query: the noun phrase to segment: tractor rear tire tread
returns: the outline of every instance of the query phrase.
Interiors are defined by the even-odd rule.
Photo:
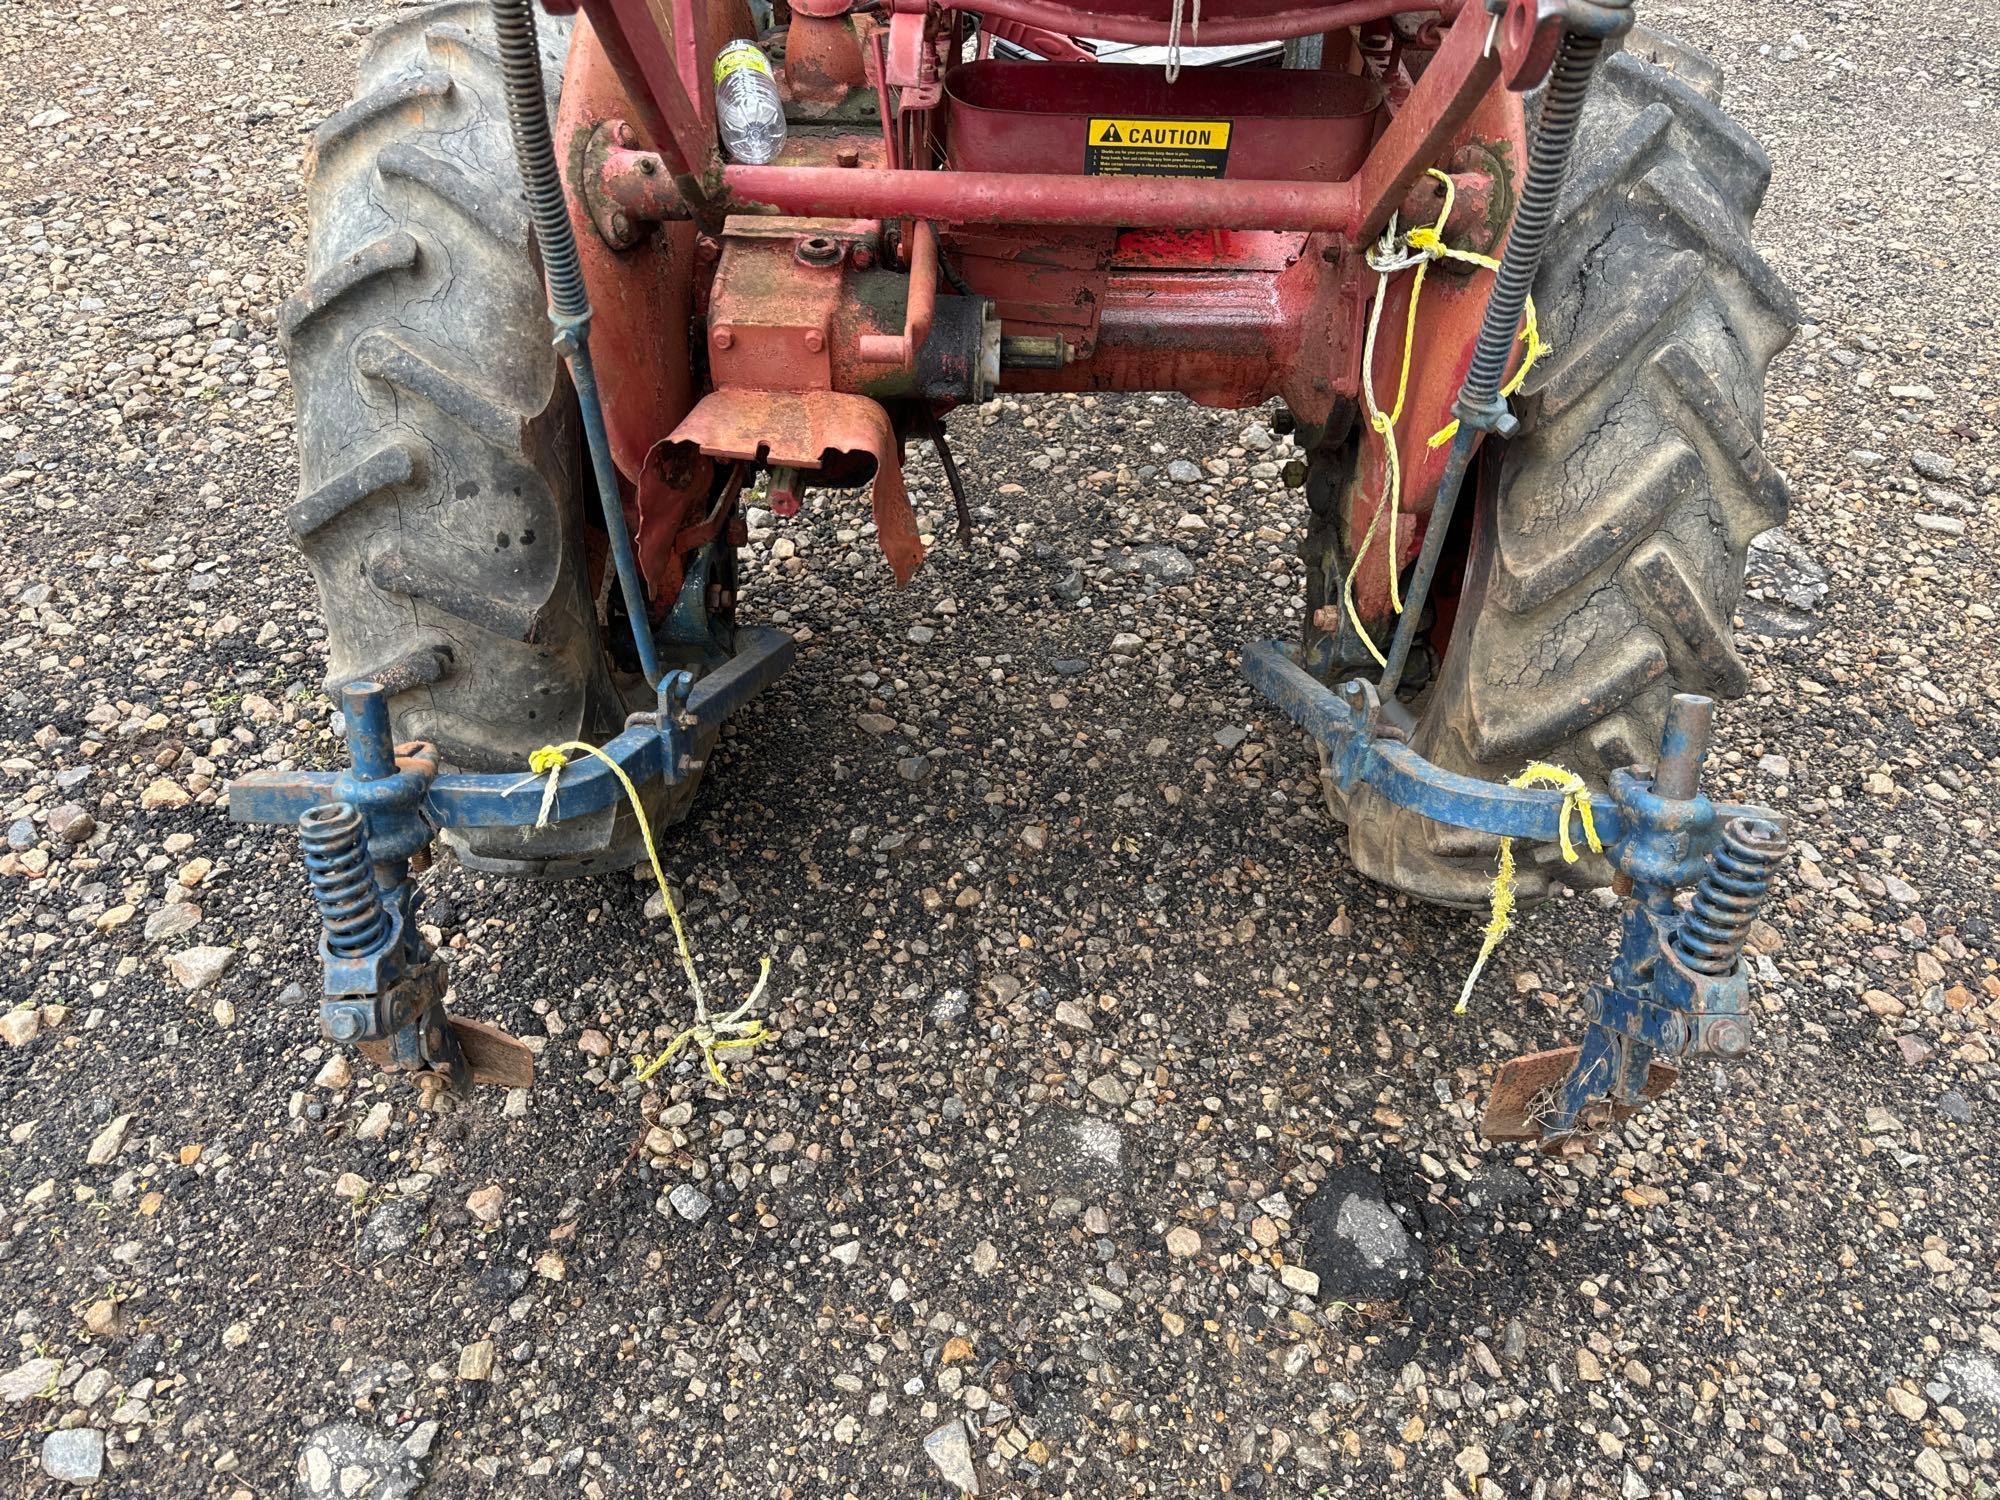
[[[1557,231],[1534,292],[1556,354],[1537,373],[1522,404],[1525,428],[1502,457],[1496,502],[1480,506],[1458,623],[1438,680],[1418,709],[1415,745],[1444,768],[1493,780],[1513,775],[1530,759],[1556,761],[1601,788],[1612,768],[1651,760],[1671,692],[1740,696],[1749,680],[1731,630],[1749,540],[1785,519],[1789,490],[1760,447],[1765,371],[1798,323],[1794,300],[1752,245],[1749,227],[1769,180],[1768,158],[1715,104],[1714,71],[1675,43],[1671,74],[1636,47],[1608,59],[1592,88]],[[1433,824],[1362,789],[1344,798],[1328,783],[1329,801],[1350,826],[1350,851],[1365,874],[1424,898],[1465,906],[1484,903],[1493,873],[1495,839]],[[1555,874],[1539,851],[1521,870],[1522,896],[1546,895]],[[1572,886],[1601,883],[1611,872],[1601,859],[1560,874]]]
[[[319,589],[329,638],[329,691],[365,676],[385,683],[397,739],[433,740],[448,767],[482,771],[520,769],[537,746],[573,739],[605,741],[621,728],[627,706],[615,683],[590,588],[579,509],[586,475],[573,396],[546,324],[545,295],[514,155],[500,68],[486,5],[458,2],[400,16],[374,33],[364,51],[358,96],[318,128],[308,169],[308,279],[280,313],[297,394],[301,489],[286,515]],[[612,850],[613,814],[587,829],[476,831],[453,839],[462,857],[524,873],[630,861],[631,849]],[[552,93],[560,81],[569,28],[543,20],[544,71]]]
[[[1712,102],[1719,101],[1724,75],[1720,66],[1700,51],[1642,24],[1632,28],[1625,39],[1623,50],[1628,54],[1642,59],[1671,75]]]

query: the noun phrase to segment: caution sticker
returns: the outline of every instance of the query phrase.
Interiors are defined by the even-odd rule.
[[[1230,121],[1108,118],[1095,117],[1088,119],[1085,170],[1087,175],[1219,178],[1224,174],[1231,132]]]

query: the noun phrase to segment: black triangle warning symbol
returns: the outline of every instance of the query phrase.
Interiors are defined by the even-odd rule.
[[[1122,136],[1115,122],[1107,122],[1100,138],[1099,144],[1122,143]]]

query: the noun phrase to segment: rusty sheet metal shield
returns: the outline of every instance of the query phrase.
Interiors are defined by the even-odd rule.
[[[883,406],[866,397],[829,391],[763,391],[729,388],[706,395],[672,434],[670,442],[693,444],[708,456],[816,471],[827,467],[830,455],[867,456],[873,459],[872,504],[879,545],[899,584],[906,584],[926,556],[902,479],[899,442]]]

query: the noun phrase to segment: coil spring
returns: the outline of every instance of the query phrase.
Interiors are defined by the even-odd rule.
[[[1777,826],[1763,820],[1736,818],[1724,827],[1720,846],[1698,886],[1689,909],[1674,935],[1674,947],[1687,966],[1704,975],[1719,976],[1729,973],[1742,950],[1751,925],[1769,893],[1775,869],[1787,851],[1787,841]]]
[[[528,196],[552,310],[567,320],[588,316],[589,305],[552,139],[532,0],[491,0],[516,156]]]
[[[300,816],[299,827],[309,883],[321,916],[329,951],[341,957],[360,957],[376,951],[387,937],[388,917],[371,869],[363,824],[358,810],[351,803],[337,802],[310,809]]]
[[[1603,39],[1570,32],[1564,35],[1549,77],[1531,147],[1528,172],[1489,302],[1495,314],[1483,319],[1480,337],[1465,381],[1464,398],[1468,405],[1485,406],[1496,400],[1511,357],[1522,313],[1556,217],[1576,132],[1593,72],[1603,48]]]

